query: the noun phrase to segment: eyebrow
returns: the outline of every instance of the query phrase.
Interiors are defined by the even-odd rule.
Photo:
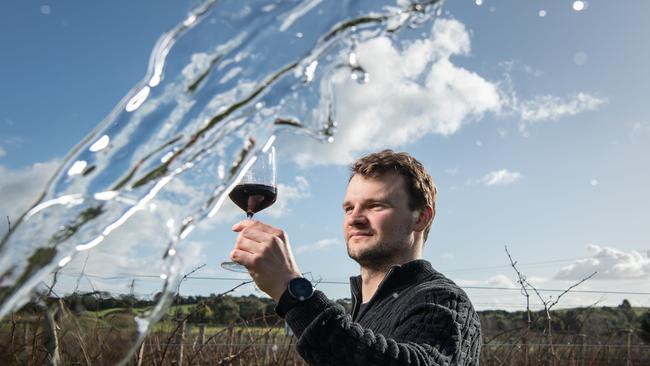
[[[362,204],[376,203],[389,204],[391,205],[394,204],[387,199],[368,199],[363,201],[362,200]],[[342,208],[345,208],[352,205],[350,201],[344,201],[342,204]]]

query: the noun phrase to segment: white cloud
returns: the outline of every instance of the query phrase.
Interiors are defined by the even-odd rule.
[[[338,130],[332,144],[315,144],[305,139],[294,139],[285,144],[292,153],[292,158],[302,167],[310,165],[347,165],[357,156],[369,150],[385,148],[398,148],[415,142],[429,135],[452,136],[470,122],[479,120],[487,113],[518,116],[521,122],[519,128],[525,135],[528,124],[554,120],[599,108],[606,100],[581,91],[571,97],[561,98],[550,95],[541,96],[525,101],[518,100],[511,78],[512,62],[506,62],[506,81],[492,82],[473,72],[452,63],[450,57],[470,55],[471,49],[470,35],[464,24],[454,19],[439,19],[434,22],[430,38],[415,41],[401,48],[384,36],[357,44],[356,54],[359,65],[368,72],[369,81],[363,84],[353,81],[347,74],[334,76],[335,107]],[[527,74],[535,71],[526,69]]]
[[[487,174],[478,181],[486,186],[509,185],[515,183],[523,177],[521,173],[517,172],[512,172],[506,169],[494,171]]]
[[[333,238],[326,238],[328,239],[323,239],[316,242],[312,244],[307,245],[299,246],[294,250],[295,254],[301,254],[301,253],[317,251],[340,245],[340,240]]]
[[[2,178],[0,181],[0,214],[3,220],[3,222],[8,215],[12,223],[36,202],[37,198],[44,189],[47,182],[60,164],[59,160],[53,160],[43,163],[36,163],[32,165],[21,169],[13,170],[0,165],[0,175]],[[2,225],[0,231],[1,235],[5,233],[7,228]]]
[[[517,288],[520,287],[513,280],[512,278],[506,275],[502,274],[498,274],[493,276],[486,279],[475,280],[473,279],[454,279],[455,282],[462,287],[464,286],[473,287],[471,286],[492,287]]]
[[[1,145],[0,147],[0,157],[2,157],[6,155],[6,150],[4,150],[4,149]]]
[[[519,286],[513,282],[511,278],[505,275],[500,274],[502,275],[497,275],[490,278],[486,281],[486,284],[490,286],[500,287],[507,288],[518,288]]]
[[[594,278],[600,280],[629,279],[640,278],[650,278],[650,258],[645,257],[640,253],[634,250],[627,252],[614,248],[601,246],[593,244],[589,244],[586,248],[594,254],[591,258],[581,259],[570,265],[562,268],[555,276],[556,279],[567,280],[579,280],[586,277],[594,272],[599,272]]]
[[[449,58],[454,55],[467,55],[470,51],[469,33],[463,24],[453,19],[439,19],[433,24],[432,38],[413,42],[400,51],[387,37],[376,38],[359,44],[356,50],[359,63],[370,75],[370,81],[361,86],[346,76],[346,80],[336,84],[335,90],[337,103],[336,110],[339,127],[333,143],[328,145],[314,144],[310,141],[291,141],[294,160],[302,166],[313,164],[348,164],[358,154],[371,149],[390,147],[394,148],[414,142],[429,134],[448,135],[455,134],[464,124],[480,119],[486,112],[499,112],[502,103],[497,86],[474,73],[451,63]]]
[[[531,100],[523,102],[515,106],[515,110],[519,112],[522,123],[531,123],[545,121],[552,121],[557,120],[563,117],[576,115],[583,112],[596,110],[608,101],[586,93],[581,92],[573,97],[564,98],[564,99],[551,95],[539,96]]]
[[[292,202],[304,199],[310,196],[310,185],[306,178],[302,176],[296,176],[293,185],[278,184],[278,195],[276,203],[266,210],[267,214],[273,217],[280,217],[285,215],[290,212],[289,205]]]

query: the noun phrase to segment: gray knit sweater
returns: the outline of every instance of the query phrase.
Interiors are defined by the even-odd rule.
[[[353,304],[352,314],[347,314],[341,306],[327,299],[319,290],[308,300],[291,309],[286,315],[286,320],[298,338],[297,351],[311,365],[478,365],[481,342],[481,332],[479,318],[466,294],[450,280],[432,268],[428,261],[416,260],[400,266],[392,267],[373,297],[360,312],[359,299],[361,299],[361,277],[351,277]]]

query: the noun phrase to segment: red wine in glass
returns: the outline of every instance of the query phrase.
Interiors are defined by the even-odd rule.
[[[230,192],[229,197],[233,202],[245,212],[248,219],[252,219],[254,214],[270,206],[275,202],[277,197],[276,176],[275,150],[272,145],[265,151],[260,152],[255,162],[246,173],[239,183]],[[246,273],[247,271],[245,267],[235,262],[223,262],[220,267],[232,271]]]
[[[250,183],[244,183],[236,186],[229,195],[229,198],[239,207],[246,212],[248,218],[251,219],[254,214],[270,206],[276,201],[277,195],[277,191],[276,187],[264,184]]]

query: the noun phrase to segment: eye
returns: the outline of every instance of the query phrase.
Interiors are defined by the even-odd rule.
[[[347,207],[343,207],[344,213],[346,213],[346,214],[351,212],[354,209],[350,206],[345,206]]]

